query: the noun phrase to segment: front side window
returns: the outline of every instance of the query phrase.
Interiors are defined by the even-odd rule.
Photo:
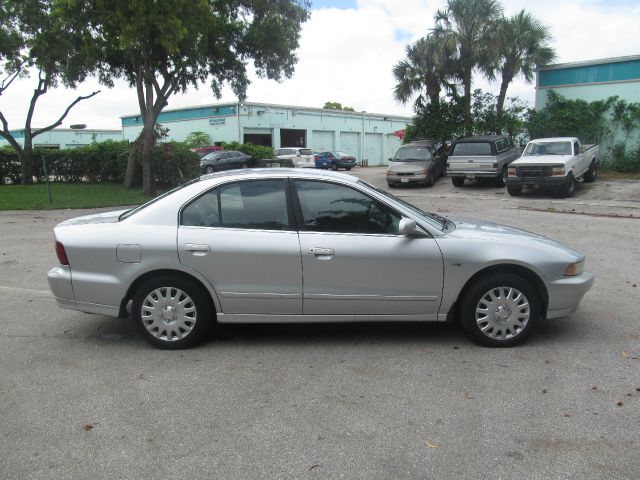
[[[327,182],[299,180],[295,182],[302,212],[303,222],[303,229],[308,231],[363,234],[397,234],[401,215],[386,205],[352,188]]]
[[[278,230],[289,230],[289,222],[284,180],[263,180],[232,183],[209,191],[193,201],[182,210],[181,225],[192,226]]]

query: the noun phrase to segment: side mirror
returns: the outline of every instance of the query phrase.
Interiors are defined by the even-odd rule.
[[[416,221],[408,218],[402,218],[399,223],[398,231],[399,235],[406,236],[424,236],[423,232],[418,229]]]

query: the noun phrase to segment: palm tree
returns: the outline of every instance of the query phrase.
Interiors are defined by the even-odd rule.
[[[397,83],[394,89],[394,98],[401,103],[407,103],[415,93],[419,93],[415,106],[424,104],[423,91],[429,99],[429,102],[437,108],[440,101],[440,97],[443,87],[449,89],[455,88],[450,82],[451,70],[448,60],[450,56],[444,49],[445,44],[439,41],[435,35],[430,35],[419,40],[413,45],[406,45],[406,58],[395,65],[393,69],[393,74]]]
[[[498,73],[501,77],[501,84],[496,109],[496,114],[498,125],[501,119],[508,86],[517,76],[522,75],[527,82],[531,82],[534,78],[535,68],[549,64],[556,56],[554,49],[548,45],[551,39],[548,28],[530,14],[523,10],[510,18],[502,18],[498,24],[495,33],[492,34],[483,64],[485,72],[490,79],[494,79]]]
[[[502,8],[496,0],[448,0],[445,10],[438,10],[435,15],[436,25],[432,33],[444,43],[443,47],[448,51],[455,52],[452,58],[457,65],[456,75],[463,84],[464,92],[463,102],[464,112],[465,134],[470,135],[473,129],[471,111],[472,73],[477,68],[484,69],[482,63],[486,48],[487,30],[496,26],[502,14]]]

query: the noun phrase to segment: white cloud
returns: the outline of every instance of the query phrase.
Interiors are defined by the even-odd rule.
[[[328,9],[314,10],[310,20],[304,25],[298,55],[299,61],[293,78],[279,83],[254,77],[247,93],[250,101],[320,107],[327,101],[337,101],[361,111],[411,115],[411,107],[397,104],[391,95],[394,84],[391,67],[403,57],[406,40],[398,40],[397,32],[414,40],[426,34],[433,25],[433,13],[444,6],[445,1],[401,0],[359,0],[357,9]],[[640,38],[637,34],[640,23],[640,8],[627,2],[600,2],[592,0],[555,1],[541,0],[534,3],[527,0],[503,0],[506,14],[511,15],[524,8],[550,27],[559,62],[570,62],[610,57],[640,54]],[[135,91],[121,81],[111,90],[98,86],[96,81],[87,81],[75,91],[58,89],[43,96],[39,101],[33,125],[43,125],[56,119],[76,96],[99,88],[103,93],[76,106],[63,124],[86,123],[89,128],[120,128],[119,116],[137,112],[138,108]],[[0,109],[9,120],[11,128],[20,128],[25,119],[28,100],[34,87],[33,80],[19,80],[0,99]],[[216,102],[207,85],[202,85],[199,90],[191,89],[184,95],[177,95],[170,99],[169,108],[206,104]],[[509,89],[508,96],[518,96],[532,104],[535,92],[533,85],[517,80]],[[478,77],[475,87],[496,91],[498,86]],[[235,97],[229,89],[224,88],[222,101],[234,101]]]

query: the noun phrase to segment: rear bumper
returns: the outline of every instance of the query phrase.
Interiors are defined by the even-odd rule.
[[[118,306],[106,305],[76,301],[74,291],[73,291],[71,270],[68,266],[58,265],[50,270],[47,277],[49,285],[58,306],[65,309],[74,310],[89,313],[100,314],[114,317],[118,317],[120,308]]]
[[[585,272],[579,275],[571,277],[564,277],[551,280],[545,282],[547,288],[549,299],[549,303],[546,317],[550,319],[564,317],[576,311],[580,302],[583,297],[593,284],[594,280],[594,274],[590,272]]]
[[[502,173],[496,170],[477,170],[469,171],[451,170],[447,170],[447,175],[452,177],[475,178],[494,178]]]

